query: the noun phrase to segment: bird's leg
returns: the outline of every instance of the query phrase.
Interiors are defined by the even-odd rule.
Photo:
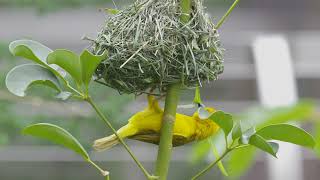
[[[162,109],[160,107],[158,101],[155,97],[155,96],[152,95],[148,95],[148,107],[149,109],[153,109],[158,111]]]

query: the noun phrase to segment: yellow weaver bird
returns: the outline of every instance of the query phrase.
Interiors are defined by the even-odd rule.
[[[158,146],[160,139],[160,130],[161,126],[162,118],[164,111],[160,107],[157,101],[154,96],[148,96],[148,107],[142,111],[137,113],[130,118],[127,125],[124,126],[117,131],[118,135],[124,139],[126,138],[133,139],[149,143],[157,144]],[[172,146],[178,146],[186,144],[193,141],[205,139],[215,134],[219,130],[219,126],[216,123],[209,119],[200,119],[198,112],[197,112],[192,115],[194,116],[189,116],[182,114],[177,113],[174,127],[173,138]],[[96,150],[100,151],[105,150],[119,143],[119,141],[115,134],[109,136],[95,141],[93,146]],[[207,107],[209,108],[204,108],[210,113],[216,112],[214,108],[211,108]]]

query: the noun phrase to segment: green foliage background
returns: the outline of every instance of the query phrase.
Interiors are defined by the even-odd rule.
[[[74,114],[63,117],[61,116],[54,116],[50,113],[51,103],[54,103],[58,107],[61,102],[59,101],[52,96],[54,92],[52,89],[43,87],[33,87],[29,90],[29,94],[27,98],[17,98],[9,93],[5,86],[5,77],[9,70],[18,64],[26,63],[25,61],[21,61],[17,58],[13,57],[8,50],[8,43],[4,42],[0,42],[0,107],[1,111],[0,116],[0,145],[35,144],[48,144],[48,141],[27,137],[21,135],[21,129],[30,124],[45,122],[56,124],[63,127],[72,133],[76,137],[81,140],[81,143],[85,146],[89,147],[96,138],[102,137],[111,133],[93,112],[86,116]],[[125,111],[126,106],[135,98],[127,95],[119,96],[117,92],[93,82],[90,90],[99,104],[103,109],[104,113],[107,114],[112,122],[117,128],[122,126],[131,115]],[[16,108],[21,103],[27,106],[26,104],[39,103],[49,106],[43,108],[48,111],[37,114],[25,113],[23,109],[20,110]],[[77,103],[77,101],[72,101],[71,103],[63,104],[72,106],[72,103]],[[85,109],[91,109],[89,106]]]

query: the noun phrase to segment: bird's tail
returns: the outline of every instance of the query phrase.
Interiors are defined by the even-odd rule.
[[[118,138],[115,134],[99,139],[95,140],[93,146],[94,149],[98,151],[103,151],[109,149],[114,146],[120,143],[119,139]],[[131,136],[135,134],[136,132],[136,131],[132,126],[126,125],[117,131],[117,134],[123,139]]]

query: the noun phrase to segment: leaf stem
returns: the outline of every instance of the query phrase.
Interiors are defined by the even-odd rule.
[[[195,180],[197,179],[208,171],[218,163],[229,153],[234,149],[226,149],[226,151],[217,159],[213,162],[211,163],[205,168],[193,177],[191,180]]]
[[[104,177],[108,177],[109,176],[109,172],[104,170],[96,164],[90,159],[86,160],[95,167]]]
[[[155,173],[158,177],[159,175],[159,180],[165,180],[167,177],[170,162],[172,150],[172,143],[174,126],[176,115],[176,111],[179,99],[180,89],[180,84],[175,84],[168,87],[165,103],[164,112],[162,119],[162,126],[160,132],[160,140],[157,159]]]
[[[132,158],[137,165],[141,170],[146,177],[147,179],[151,179],[154,178],[154,177],[150,175],[140,162],[133,153],[129,147],[123,140],[119,135],[116,130],[109,121],[104,115],[93,101],[91,97],[90,96],[85,99],[90,105],[91,105],[98,115],[105,123],[113,132],[116,135],[120,142],[124,147]]]
[[[218,29],[220,28],[223,23],[224,23],[227,18],[231,13],[239,2],[241,0],[235,0],[234,2],[228,10],[221,19],[220,19],[215,28]]]

